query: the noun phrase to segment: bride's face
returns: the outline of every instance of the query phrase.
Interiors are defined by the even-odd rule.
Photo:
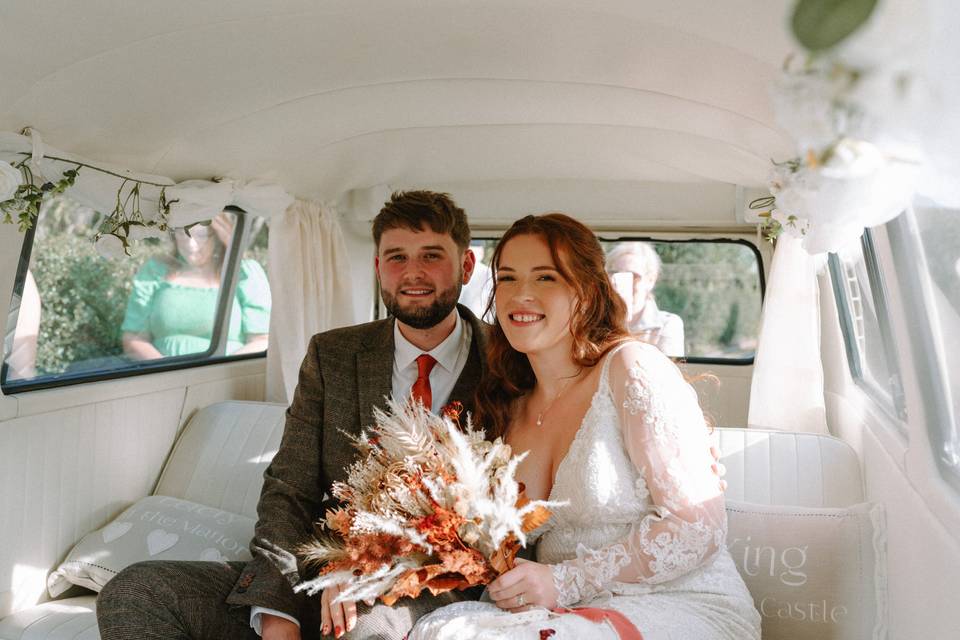
[[[502,250],[498,267],[495,297],[497,318],[512,348],[529,355],[555,349],[571,349],[573,340],[569,325],[577,302],[575,291],[560,274],[544,239],[537,235],[520,235],[509,240]]]

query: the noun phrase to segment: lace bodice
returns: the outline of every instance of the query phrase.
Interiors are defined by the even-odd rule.
[[[539,540],[537,552],[538,561],[552,565],[561,605],[570,605],[627,585],[663,585],[678,580],[708,563],[723,548],[726,526],[723,495],[711,465],[709,434],[694,389],[686,382],[677,367],[656,348],[636,341],[618,347],[605,358],[597,391],[565,458],[560,463],[549,499],[569,502],[567,506],[558,508]]]

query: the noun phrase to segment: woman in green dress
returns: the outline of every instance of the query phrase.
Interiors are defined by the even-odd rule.
[[[176,256],[170,259],[150,258],[135,275],[122,326],[124,352],[132,359],[143,360],[205,352],[209,349],[214,326],[223,259],[232,234],[233,225],[229,213],[223,212],[208,225],[196,225],[187,233],[182,229],[175,230]],[[226,355],[260,352],[266,349],[270,310],[270,293],[266,275],[259,263],[248,259],[241,262],[230,318]]]

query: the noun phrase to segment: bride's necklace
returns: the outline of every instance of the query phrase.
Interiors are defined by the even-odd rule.
[[[577,373],[567,379],[567,380],[550,402],[539,412],[535,423],[537,428],[542,426],[544,416],[546,415],[562,394],[572,382],[574,380],[579,376],[580,372],[579,369]]]

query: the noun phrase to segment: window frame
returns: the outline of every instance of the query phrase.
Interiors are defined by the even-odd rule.
[[[940,357],[931,317],[937,309],[936,302],[932,299],[925,251],[920,239],[919,229],[912,206],[886,225],[895,269],[903,301],[905,320],[914,330],[907,333],[913,355],[913,368],[924,409],[925,426],[931,447],[930,451],[941,476],[956,492],[960,493],[960,466],[945,460],[943,453],[945,446],[951,441],[960,440],[960,427],[951,402],[951,391],[947,383],[949,376],[946,361]]]
[[[235,294],[241,261],[249,238],[253,217],[238,207],[228,206],[226,209],[238,217],[221,275],[221,284],[218,294],[213,331],[208,349],[204,352],[144,361],[132,361],[126,366],[117,369],[57,374],[23,380],[7,381],[6,352],[0,362],[0,390],[4,396],[74,385],[119,379],[152,373],[184,369],[266,357],[267,351],[236,355],[226,355],[230,306]],[[32,255],[36,223],[25,234],[12,295],[22,295],[26,277]]]
[[[623,232],[594,232],[601,244],[606,242],[639,241],[665,243],[709,243],[738,244],[747,247],[753,254],[756,260],[758,271],[760,300],[761,310],[765,299],[766,279],[763,258],[759,248],[754,243],[742,238],[699,238],[701,237],[668,239],[642,235],[616,235]],[[722,358],[691,356],[675,359],[680,362],[691,364],[750,366],[754,364],[756,353],[748,358]],[[382,303],[379,283],[374,273],[374,320],[390,317]],[[490,230],[480,230],[477,235],[471,238],[471,242],[491,241],[498,242],[505,230],[494,231]]]
[[[907,416],[902,374],[894,337],[887,288],[878,262],[873,235],[867,228],[860,239],[860,246],[874,310],[876,311],[877,323],[885,359],[890,374],[889,389],[884,388],[866,376],[862,366],[862,355],[857,343],[852,309],[847,290],[843,282],[846,278],[845,266],[837,253],[828,254],[828,265],[848,367],[853,382],[891,418],[901,435],[907,436]]]
[[[695,243],[738,244],[747,247],[753,254],[756,261],[758,270],[761,318],[763,305],[765,300],[766,278],[763,259],[760,250],[754,243],[742,238],[661,238],[650,236],[626,235],[616,235],[604,233],[597,238],[602,242],[649,242],[674,244]],[[680,362],[691,364],[744,366],[753,366],[756,355],[756,350],[753,355],[747,358],[723,358],[696,356],[688,356],[674,359]],[[758,326],[758,340],[760,327]]]

